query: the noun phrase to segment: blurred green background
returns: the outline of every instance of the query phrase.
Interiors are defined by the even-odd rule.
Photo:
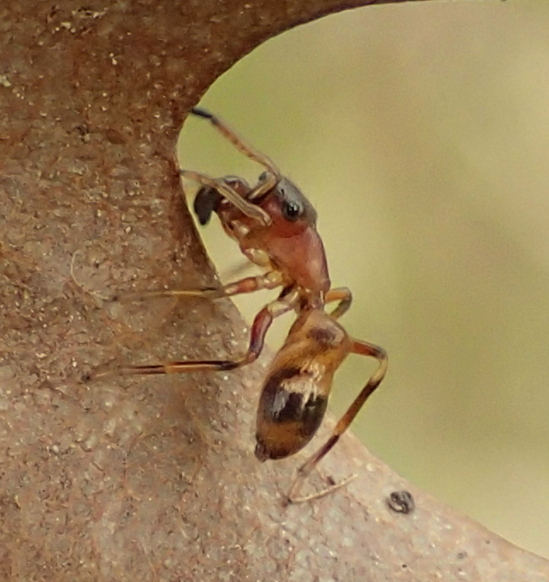
[[[297,182],[318,210],[320,232],[326,245],[333,286],[351,286],[356,300],[342,322],[354,336],[385,346],[390,356],[390,373],[352,428],[370,449],[405,477],[519,545],[549,557],[549,61],[549,2],[421,3],[364,8],[331,16],[286,33],[263,45],[229,71],[210,90],[201,103],[225,118],[245,139],[272,157],[283,171]],[[183,132],[180,153],[182,166],[215,175],[240,174],[253,181],[260,170],[232,150],[207,123],[190,119]],[[374,368],[373,363],[352,356],[337,375],[331,408],[342,412]],[[242,259],[214,222],[201,232],[225,281]],[[269,294],[238,301],[249,318],[268,300]],[[289,319],[269,337],[276,349]]]

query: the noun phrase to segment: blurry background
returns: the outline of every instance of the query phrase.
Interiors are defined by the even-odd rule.
[[[319,230],[326,244],[333,286],[350,286],[356,301],[342,322],[354,336],[385,346],[390,355],[390,374],[352,427],[372,451],[408,479],[517,544],[549,557],[549,2],[535,2],[419,3],[358,9],[303,26],[266,43],[225,74],[210,90],[201,103],[226,119],[249,142],[270,155],[287,175],[296,181],[319,211]],[[215,175],[240,174],[253,181],[260,170],[230,148],[208,124],[191,118],[183,131],[180,153],[182,166]],[[331,409],[342,413],[375,366],[354,355],[336,377]],[[224,280],[242,258],[215,221],[201,233]],[[250,318],[270,295],[261,294],[238,303]],[[277,348],[291,317],[271,335],[271,346]]]

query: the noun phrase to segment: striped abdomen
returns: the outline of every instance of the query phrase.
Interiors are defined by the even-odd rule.
[[[334,372],[349,352],[349,339],[343,328],[323,311],[313,310],[301,314],[291,330],[285,343],[273,360],[263,386],[257,414],[256,435],[257,443],[255,453],[259,460],[284,458],[297,452],[311,440],[321,423],[326,409]]]

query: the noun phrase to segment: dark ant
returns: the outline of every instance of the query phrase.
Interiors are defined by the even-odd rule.
[[[265,269],[264,274],[245,278],[216,289],[157,291],[145,295],[198,296],[214,299],[265,289],[283,288],[277,299],[267,304],[256,316],[253,322],[248,350],[241,358],[225,360],[182,361],[121,368],[123,374],[158,374],[230,370],[252,363],[263,349],[266,334],[274,319],[294,309],[298,316],[283,345],[273,359],[262,387],[257,414],[255,455],[261,461],[286,458],[306,446],[319,428],[325,412],[334,374],[347,355],[353,353],[376,358],[380,365],[337,424],[328,440],[301,466],[287,496],[288,502],[300,502],[320,497],[347,483],[350,479],[308,496],[298,497],[303,482],[324,456],[330,451],[384,377],[387,369],[387,355],[383,348],[350,337],[337,320],[351,307],[352,295],[348,288],[331,288],[323,243],[316,229],[317,212],[297,187],[279,171],[270,159],[246,144],[221,120],[204,109],[194,108],[191,113],[207,120],[242,153],[265,168],[256,185],[251,186],[241,178],[232,176],[216,179],[197,172],[182,170],[180,175],[201,185],[194,202],[194,209],[201,224],[206,225],[213,212],[217,214],[226,233],[238,243],[242,252],[249,260]],[[340,302],[330,313],[325,312],[326,303]]]

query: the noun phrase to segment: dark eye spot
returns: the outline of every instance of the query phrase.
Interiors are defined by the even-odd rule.
[[[258,178],[260,182],[266,180],[268,175],[266,171],[265,171],[261,173]]]
[[[303,211],[303,207],[298,203],[294,201],[284,201],[282,205],[282,213],[285,218],[290,221],[294,221],[298,219],[302,215]]]

